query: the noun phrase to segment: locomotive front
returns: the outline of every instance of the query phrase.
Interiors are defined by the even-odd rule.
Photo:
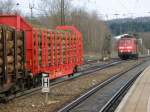
[[[138,50],[137,39],[131,36],[127,37],[124,37],[120,39],[119,38],[118,44],[118,48],[117,46],[118,52],[118,56],[122,59],[137,58],[138,58]]]

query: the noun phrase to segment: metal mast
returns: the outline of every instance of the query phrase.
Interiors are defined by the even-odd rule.
[[[65,13],[64,8],[64,0],[61,0],[61,25],[65,25],[65,16],[64,11]]]

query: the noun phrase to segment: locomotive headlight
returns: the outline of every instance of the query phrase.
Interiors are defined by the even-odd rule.
[[[119,49],[124,49],[124,47],[119,47]]]
[[[123,51],[124,50],[120,50],[121,54]]]
[[[132,49],[132,47],[130,46],[128,46],[127,49]]]
[[[30,76],[33,77],[33,73],[29,73]]]

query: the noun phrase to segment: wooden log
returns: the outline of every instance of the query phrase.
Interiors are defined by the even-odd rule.
[[[17,46],[20,47],[24,44],[23,43],[22,40],[17,40]]]
[[[3,63],[3,59],[1,57],[0,59],[0,65],[4,64]]]
[[[2,72],[2,67],[0,67],[0,75]]]
[[[14,50],[13,48],[11,49],[7,49],[7,54],[10,55],[8,54],[13,54]],[[21,52],[21,48],[17,48],[17,54],[20,54]]]
[[[7,49],[12,49],[14,44],[13,45],[13,41],[7,41]]]
[[[12,75],[14,74],[10,73],[9,72],[8,77],[7,82],[6,82],[8,85],[12,83]]]
[[[7,56],[7,63],[10,63],[8,64],[13,63],[14,59],[13,56]]]
[[[0,52],[0,57],[2,57],[3,56],[3,52]]]
[[[8,34],[7,32],[6,36],[6,40],[10,41],[13,40],[12,34],[10,33]]]
[[[7,49],[7,55],[13,55],[14,50],[12,49]]]
[[[42,59],[42,57],[40,55],[38,59],[39,59],[40,62]]]
[[[20,54],[21,53],[21,49],[19,48],[17,48],[17,53]]]
[[[3,46],[1,42],[0,44],[0,50],[4,49],[3,48]]]
[[[19,55],[17,55],[17,60],[20,61],[21,61],[22,57]]]
[[[9,64],[8,65],[7,67],[8,73],[12,73],[14,70],[14,69],[13,65]]]
[[[12,31],[8,31],[7,29],[6,34],[6,39],[9,40],[13,40],[13,35]]]
[[[23,35],[22,36],[22,32],[17,32],[17,39],[21,39]]]
[[[17,67],[16,67],[18,70],[21,69],[22,65],[21,67],[21,63],[17,63]]]

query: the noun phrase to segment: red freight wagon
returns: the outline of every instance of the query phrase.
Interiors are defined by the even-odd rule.
[[[120,37],[122,38],[118,40],[118,48],[117,46],[118,51],[118,55],[121,59],[136,58],[138,57],[138,48],[137,39],[133,36],[125,35],[127,36]]]
[[[25,53],[26,57],[25,60],[26,68],[33,76],[37,76],[41,73],[44,72],[49,74],[50,79],[52,79],[66,75],[72,74],[76,69],[77,66],[82,64],[83,62],[83,51],[82,38],[82,34],[73,26],[57,26],[55,30],[43,29],[36,29],[26,22],[22,17],[14,15],[4,15],[0,16],[0,24],[4,24],[14,28],[18,31],[23,31],[25,35],[25,48],[26,46]]]

